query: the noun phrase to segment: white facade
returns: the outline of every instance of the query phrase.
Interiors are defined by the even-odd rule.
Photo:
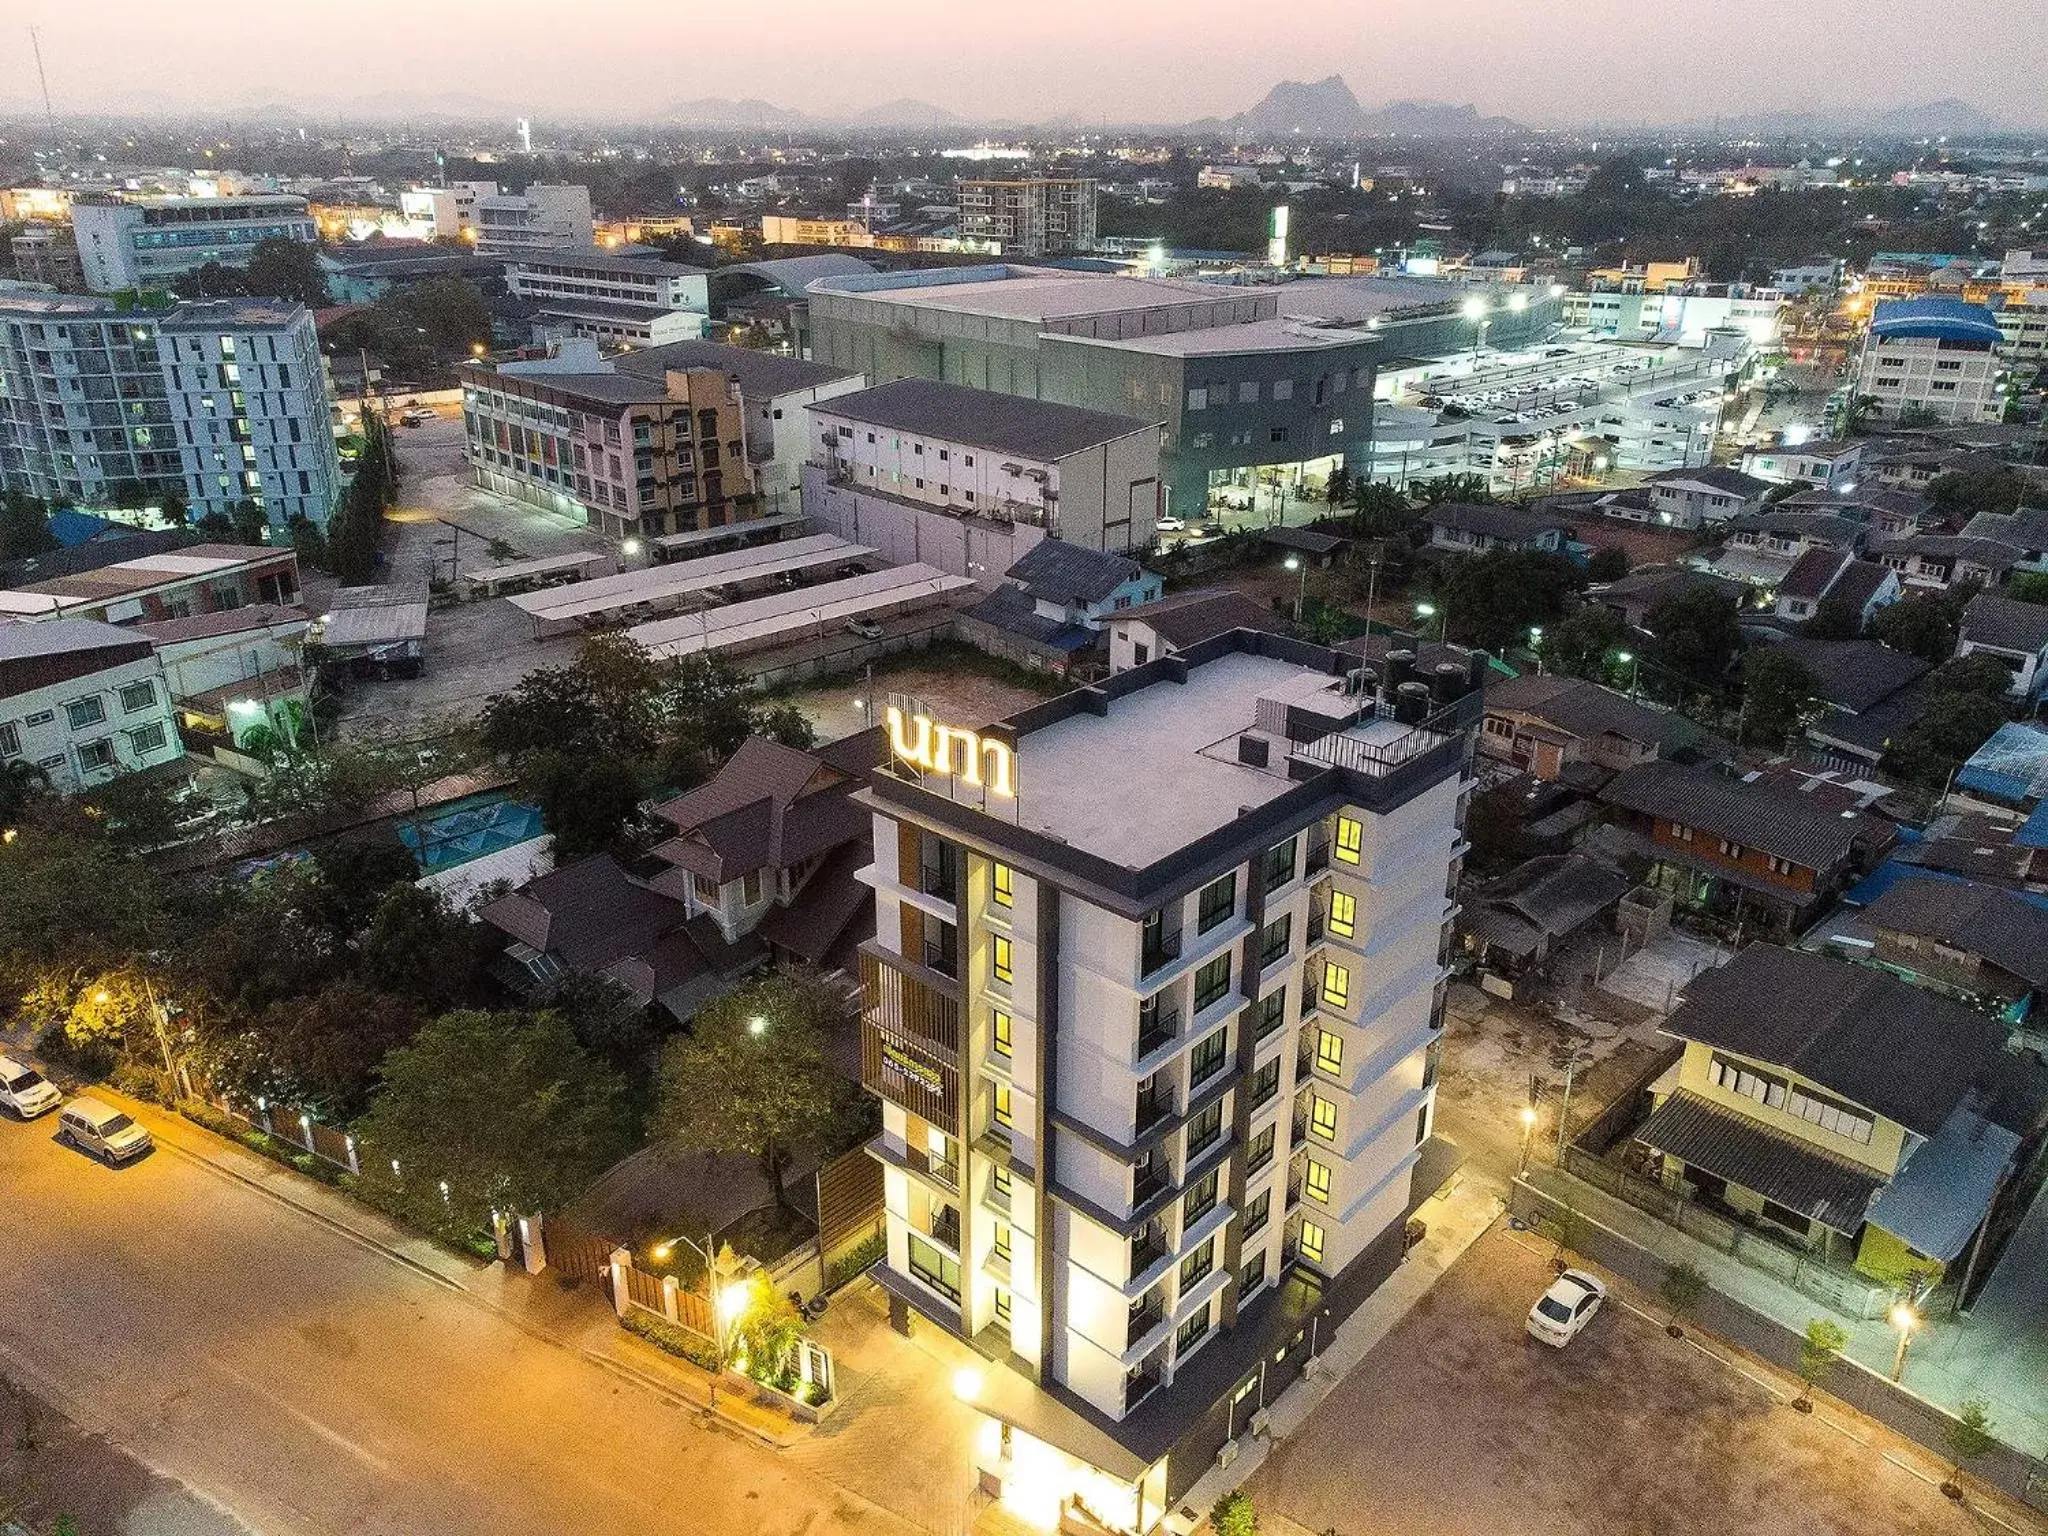
[[[709,312],[708,277],[706,271],[659,260],[614,256],[594,249],[585,251],[561,250],[510,257],[505,264],[506,289],[514,296],[538,300],[559,299],[590,299],[660,311],[689,310],[701,316]]]
[[[75,202],[72,215],[83,279],[93,292],[108,293],[151,287],[210,263],[244,268],[257,244],[266,239],[287,238],[311,243],[317,241],[317,228],[303,198],[275,194],[225,197],[162,197],[115,203]]]
[[[1947,423],[1994,422],[2002,419],[2001,360],[1993,347],[1952,342],[1931,336],[1882,336],[1873,332],[1866,340],[1857,373],[1856,394],[1875,399],[1874,413],[1890,421],[1917,411]]]
[[[587,249],[595,244],[595,222],[589,190],[586,186],[536,183],[519,194],[499,194],[477,198],[474,209],[478,251],[497,256],[552,249]]]
[[[1327,671],[1217,644],[1189,656],[1183,677],[1127,672],[1105,709],[1033,724],[1014,749],[1028,830],[999,813],[927,819],[915,791],[871,790],[877,935],[865,961],[864,1076],[882,1101],[888,1249],[882,1284],[911,1307],[1118,1420],[1178,1381],[1203,1351],[1252,1349],[1222,1391],[1262,1376],[1267,1351],[1238,1327],[1292,1266],[1335,1278],[1361,1260],[1392,1268],[1421,1146],[1429,1134],[1469,731],[1443,722],[1401,723]],[[1161,899],[1106,896],[1087,864],[1114,846],[1133,877],[1201,850],[1200,878],[1178,877]],[[1290,757],[1327,791],[1297,812],[1260,814],[1291,786]],[[1334,734],[1303,745],[1294,710],[1308,711]],[[1193,1428],[1217,1397],[1180,1401],[1176,1419]],[[1416,770],[1398,790],[1382,782],[1397,758]],[[1167,1470],[1169,1503],[1195,1467]]]
[[[26,760],[42,770],[52,791],[68,794],[98,786],[125,772],[173,761],[184,753],[158,659],[146,638],[91,620],[59,620],[43,624],[10,626],[17,634],[0,641],[0,680],[17,675],[33,677],[41,666],[74,674],[26,688],[0,683],[0,762]],[[108,663],[85,670],[84,661],[67,667],[51,650],[74,642],[85,655],[103,648]],[[33,662],[23,655],[29,645],[43,654]]]
[[[477,205],[481,200],[498,196],[498,184],[486,181],[464,181],[444,186],[421,188],[401,194],[401,211],[410,218],[422,218],[431,222],[433,236],[437,238],[475,239],[477,234]]]

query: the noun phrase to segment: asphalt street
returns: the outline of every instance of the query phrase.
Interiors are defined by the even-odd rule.
[[[54,1142],[54,1118],[0,1124],[0,1367],[86,1430],[99,1433],[267,1536],[360,1536],[620,1530],[685,1533],[904,1533],[912,1528],[725,1428],[716,1427],[441,1281],[168,1145],[129,1168],[110,1170]]]

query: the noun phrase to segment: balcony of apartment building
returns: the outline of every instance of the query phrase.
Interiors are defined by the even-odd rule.
[[[1126,1415],[1165,1383],[1168,1350],[1162,1345],[1141,1364],[1128,1369],[1125,1380],[1124,1411]]]
[[[1174,1251],[1165,1217],[1154,1217],[1140,1224],[1128,1239],[1128,1278],[1125,1284],[1125,1295],[1138,1298],[1164,1274],[1164,1267]]]

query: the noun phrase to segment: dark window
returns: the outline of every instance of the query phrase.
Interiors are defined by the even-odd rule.
[[[1201,891],[1198,903],[1197,931],[1204,934],[1229,919],[1235,912],[1235,872],[1212,883]]]
[[[960,1268],[957,1261],[947,1256],[913,1232],[909,1237],[909,1259],[911,1272],[915,1277],[955,1302],[960,1299]]]
[[[1190,1077],[1191,1088],[1200,1086],[1220,1071],[1225,1064],[1228,1028],[1217,1030],[1197,1043],[1191,1056]]]
[[[1291,933],[1291,916],[1284,916],[1266,927],[1261,934],[1259,949],[1260,969],[1264,969],[1289,953]]]
[[[1222,1123],[1222,1105],[1220,1101],[1201,1112],[1188,1124],[1186,1154],[1190,1158],[1196,1157],[1220,1140]]]
[[[1194,984],[1193,1009],[1198,1014],[1227,995],[1230,989],[1232,977],[1232,957],[1228,952],[1205,964],[1196,973]]]
[[[1264,1167],[1273,1157],[1276,1141],[1276,1127],[1269,1125],[1247,1144],[1246,1157],[1246,1174],[1255,1173]]]
[[[1271,1190],[1265,1190],[1247,1202],[1244,1208],[1243,1236],[1250,1237],[1260,1231],[1266,1224],[1270,1214]]]
[[[1293,879],[1296,867],[1297,838],[1291,838],[1267,851],[1263,863],[1263,887],[1269,891]]]
[[[1186,1258],[1181,1264],[1179,1275],[1180,1286],[1183,1292],[1197,1284],[1213,1270],[1215,1240],[1212,1236],[1200,1249]]]
[[[1205,1336],[1210,1329],[1213,1306],[1208,1306],[1182,1323],[1176,1333],[1176,1353],[1184,1353]]]
[[[1285,1022],[1285,992],[1283,988],[1260,999],[1255,1015],[1254,1026],[1255,1039],[1263,1039]]]
[[[1255,1109],[1269,1101],[1278,1091],[1280,1076],[1281,1059],[1277,1056],[1257,1071],[1248,1088],[1250,1106]]]
[[[1242,1266],[1240,1273],[1240,1293],[1249,1293],[1259,1288],[1265,1281],[1267,1266],[1267,1254],[1262,1250],[1253,1259]]]

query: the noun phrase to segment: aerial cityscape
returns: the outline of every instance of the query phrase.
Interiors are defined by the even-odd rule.
[[[0,52],[0,1536],[471,1536],[604,1530],[780,1536],[2048,1535],[2048,46],[2006,7],[1422,8],[1307,0],[1277,29],[1222,7],[803,6],[767,15],[219,3],[206,16],[116,3],[12,14]]]

